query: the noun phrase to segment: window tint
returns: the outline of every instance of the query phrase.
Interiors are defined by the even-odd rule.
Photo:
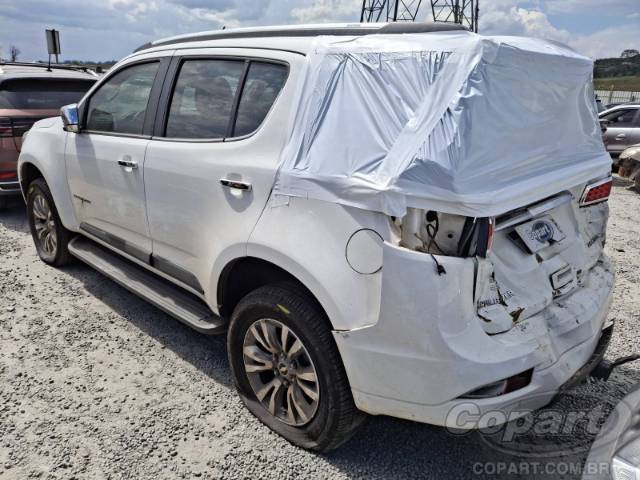
[[[158,61],[129,67],[117,73],[109,79],[92,95],[89,101],[86,128],[95,131],[134,134],[143,134],[144,119],[151,90],[159,65]]]
[[[638,110],[636,109],[623,109],[621,110],[617,110],[603,116],[604,119],[609,121],[611,127],[628,127],[633,125],[633,120]]]
[[[288,68],[283,65],[266,63],[252,62],[249,69],[239,105],[237,118],[233,135],[238,136],[248,135],[258,129],[269,111],[285,82],[288,74]]]
[[[210,60],[187,60],[182,65],[175,87],[171,102],[165,136],[173,138],[197,138],[201,139],[224,138],[228,130],[235,97],[245,66],[244,61]]]
[[[22,79],[18,80],[10,80],[3,82],[0,88],[0,108],[7,109],[57,109],[65,105],[78,102],[90,87],[94,84],[95,80],[83,80],[71,79],[67,80],[35,79]]]

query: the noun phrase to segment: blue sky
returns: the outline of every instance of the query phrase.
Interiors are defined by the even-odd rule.
[[[358,21],[362,0],[61,0],[0,0],[0,56],[6,57],[10,45],[16,45],[21,51],[20,60],[44,59],[46,55],[44,28],[55,28],[61,30],[62,58],[104,60],[121,58],[140,45],[150,40],[183,33],[241,26],[306,23],[351,22]],[[480,0],[480,33],[526,35],[552,39],[569,44],[580,52],[595,58],[617,56],[626,48],[640,49],[640,0]],[[425,0],[419,16],[426,21],[430,15],[429,2]]]

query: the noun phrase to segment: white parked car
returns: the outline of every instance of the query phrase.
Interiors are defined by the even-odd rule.
[[[18,166],[36,250],[43,261],[61,267],[76,257],[203,334],[228,332],[228,354],[237,389],[248,408],[264,423],[298,446],[321,451],[335,448],[349,438],[365,414],[384,415],[467,429],[512,419],[547,404],[560,389],[585,376],[604,354],[613,324],[607,320],[614,274],[603,252],[611,183],[609,158],[603,146],[589,84],[592,62],[554,43],[511,37],[483,37],[452,26],[381,24],[284,27],[232,30],[175,37],[146,45],[113,67],[78,104],[63,107],[61,117],[40,120],[26,136]]]

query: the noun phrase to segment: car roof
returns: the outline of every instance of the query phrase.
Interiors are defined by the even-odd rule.
[[[46,64],[22,63],[10,63],[0,62],[0,82],[10,79],[19,78],[38,78],[61,79],[97,80],[97,74],[87,69],[83,70],[69,66],[51,66],[50,72]]]
[[[622,110],[631,108],[632,109],[640,109],[640,103],[635,102],[632,102],[628,103],[622,103],[608,108],[599,113],[598,116],[601,117],[607,114],[618,110]]]
[[[171,48],[216,47],[268,49],[289,51],[305,55],[311,47],[315,37],[326,35],[333,36],[356,37],[365,35],[378,34],[430,33],[448,31],[468,31],[465,27],[456,24],[434,23],[422,23],[366,23],[344,24],[315,24],[288,26],[278,26],[243,28],[208,31],[166,38],[147,43],[136,49],[134,53]]]

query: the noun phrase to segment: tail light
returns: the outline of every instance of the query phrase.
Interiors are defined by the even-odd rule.
[[[0,181],[10,181],[17,180],[17,174],[14,170],[14,172],[0,172]]]
[[[580,206],[586,206],[605,201],[609,198],[612,187],[612,178],[608,176],[608,178],[595,182],[586,186],[580,200]]]
[[[7,117],[0,117],[0,138],[3,137],[13,137],[13,131],[11,119]]]

